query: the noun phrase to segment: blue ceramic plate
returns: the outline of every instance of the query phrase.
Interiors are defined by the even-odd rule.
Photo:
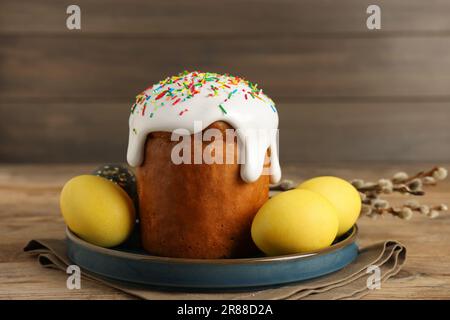
[[[86,242],[67,229],[68,255],[71,261],[81,267],[91,272],[113,279],[146,285],[175,288],[206,289],[235,289],[278,285],[310,279],[334,272],[344,267],[353,261],[358,254],[358,248],[355,242],[357,230],[356,224],[351,230],[331,246],[323,250],[316,252],[270,257],[262,257],[239,259],[217,259],[213,260],[191,259],[161,257],[148,255],[143,251],[126,248],[105,248],[96,246]]]

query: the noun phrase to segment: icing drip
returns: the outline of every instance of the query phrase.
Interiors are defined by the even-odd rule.
[[[177,129],[185,129],[191,134],[199,133],[216,121],[225,121],[235,129],[240,143],[239,153],[245,157],[241,165],[241,176],[244,181],[249,182],[256,181],[263,172],[265,156],[269,146],[271,151],[270,172],[271,184],[279,181],[281,177],[281,171],[278,158],[277,130],[278,126],[278,115],[273,101],[262,92],[256,85],[237,77],[213,73],[185,72],[177,76],[170,77],[147,89],[136,97],[136,103],[132,105],[129,121],[129,139],[127,155],[127,161],[132,166],[138,166],[142,163],[146,138],[149,133],[158,131],[171,132]],[[201,121],[201,126],[194,126],[197,121]]]

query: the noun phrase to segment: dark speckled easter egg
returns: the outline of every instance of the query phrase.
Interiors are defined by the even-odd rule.
[[[138,202],[137,199],[136,178],[134,174],[127,166],[118,164],[109,164],[98,167],[91,174],[105,178],[115,183],[121,187],[130,197],[133,201],[136,207]]]

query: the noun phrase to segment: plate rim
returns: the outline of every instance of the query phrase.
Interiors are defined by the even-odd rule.
[[[141,260],[164,263],[187,264],[212,264],[216,265],[229,264],[251,264],[269,262],[278,262],[316,257],[338,250],[354,242],[358,233],[358,227],[356,223],[352,227],[351,231],[346,238],[326,248],[321,250],[302,253],[276,256],[257,257],[253,258],[217,259],[205,259],[183,258],[166,257],[162,256],[156,256],[148,254],[135,253],[122,251],[111,248],[101,247],[90,243],[80,238],[72,231],[66,226],[66,236],[72,241],[83,247],[87,247],[93,251],[96,251],[105,254],[128,259]]]

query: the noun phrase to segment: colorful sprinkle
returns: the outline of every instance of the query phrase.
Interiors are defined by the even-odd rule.
[[[223,104],[227,104],[234,96],[243,95],[246,100],[250,98],[265,101],[268,106],[276,113],[272,100],[263,94],[262,90],[258,88],[257,84],[252,83],[242,78],[234,76],[228,74],[222,75],[215,73],[205,73],[196,71],[192,72],[185,71],[175,76],[169,77],[152,86],[148,87],[145,91],[136,96],[136,101],[131,108],[131,113],[135,112],[137,105],[142,109],[141,115],[144,117],[148,102],[153,107],[149,117],[153,117],[155,112],[166,105],[177,106],[201,93],[208,97],[214,98],[215,97],[224,96],[224,99],[217,105],[224,114],[228,114]],[[180,116],[189,110],[187,108],[179,111]],[[206,90],[210,92],[202,91]]]
[[[157,100],[158,100],[162,98],[168,91],[169,90],[166,90],[157,95],[158,96],[154,99]]]
[[[225,115],[226,114],[227,114],[226,110],[224,109],[222,105],[219,105],[219,107]]]

